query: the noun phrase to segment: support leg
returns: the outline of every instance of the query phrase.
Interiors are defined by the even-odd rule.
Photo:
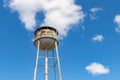
[[[34,71],[34,80],[36,80],[37,69],[38,63],[39,53],[40,41],[38,40],[37,48],[36,61]]]
[[[45,58],[45,80],[48,80],[48,51],[46,49]]]
[[[58,64],[58,68],[59,72],[60,80],[62,80],[62,75],[61,71],[60,62],[59,56],[58,49],[57,41],[55,41],[56,53]]]

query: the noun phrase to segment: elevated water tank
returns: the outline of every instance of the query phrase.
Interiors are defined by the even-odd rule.
[[[55,28],[47,26],[45,26],[38,28],[34,33],[35,37],[34,42],[34,44],[37,48],[38,42],[39,40],[40,42],[40,44],[39,49],[42,50],[51,50],[55,48],[55,41],[59,42],[58,41],[58,32]]]

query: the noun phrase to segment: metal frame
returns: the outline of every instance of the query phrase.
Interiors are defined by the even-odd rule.
[[[56,45],[55,46],[56,56],[53,49],[52,52],[52,57],[49,57],[47,48],[45,51],[45,56],[39,56],[40,48],[40,40],[38,40],[37,45],[37,50],[36,57],[36,61],[34,71],[34,79],[32,80],[36,80],[37,74],[38,62],[39,58],[45,58],[45,65],[43,65],[45,68],[44,73],[45,71],[45,75],[44,80],[48,80],[49,79],[48,74],[49,70],[47,69],[50,67],[49,64],[49,58],[53,59],[53,67],[52,65],[54,72],[54,80],[57,80],[56,71],[56,65],[58,65],[59,78],[61,78],[58,80],[62,80],[62,74],[61,69],[59,56],[58,49],[58,43],[56,40],[54,44]],[[49,47],[49,46],[48,45],[48,47]]]

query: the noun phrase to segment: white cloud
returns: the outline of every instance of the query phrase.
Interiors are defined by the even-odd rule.
[[[19,14],[19,18],[22,22],[23,23],[25,24],[26,29],[31,30],[33,30],[36,25],[36,13],[43,12],[45,17],[42,21],[43,21],[43,23],[39,25],[42,26],[50,26],[54,27],[58,30],[61,37],[63,37],[67,35],[67,33],[72,26],[70,25],[79,24],[77,23],[82,22],[85,16],[85,15],[82,10],[82,7],[75,4],[74,1],[75,0],[10,0],[9,5],[8,3],[9,8],[13,10],[13,11],[17,11]]]
[[[104,39],[103,35],[97,35],[92,38],[92,40],[96,42],[102,42]]]
[[[91,8],[90,11],[94,13],[100,11],[104,9],[100,8]]]
[[[85,67],[87,68],[85,68],[87,71],[93,75],[108,74],[110,71],[108,68],[103,65],[99,63],[94,62],[89,65]]]
[[[116,15],[114,19],[114,23],[115,23],[119,26],[115,28],[115,31],[119,33],[120,33],[120,15]]]
[[[104,9],[100,8],[94,7],[96,8],[91,8],[90,11],[91,12],[90,17],[92,20],[97,19],[96,13],[103,10]]]

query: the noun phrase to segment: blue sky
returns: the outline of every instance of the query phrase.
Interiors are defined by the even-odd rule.
[[[83,11],[85,15],[84,20],[82,24],[80,23],[72,26],[77,26],[68,31],[68,32],[67,36],[62,39],[64,40],[60,40],[59,51],[60,58],[63,77],[63,80],[120,80],[119,73],[120,75],[120,62],[119,64],[120,58],[120,17],[115,18],[116,16],[120,16],[120,1],[118,0],[75,0],[75,4],[82,6],[82,11]],[[25,29],[24,24],[20,21],[18,17],[18,13],[14,12],[13,12],[9,9],[5,7],[3,1],[0,1],[0,54],[0,80],[33,80],[33,73],[35,61],[36,49],[33,44],[32,40],[34,37],[33,31],[29,31]],[[90,65],[91,67],[93,63],[97,63],[98,66],[97,65],[97,70],[91,70]],[[104,68],[102,72],[98,70],[100,65]],[[38,21],[42,21],[43,17],[45,17],[40,15],[37,17],[41,19]],[[89,65],[90,69],[86,69]],[[93,74],[92,73],[93,71],[97,72]],[[105,71],[106,69],[110,71]],[[38,28],[37,26],[35,29]]]

